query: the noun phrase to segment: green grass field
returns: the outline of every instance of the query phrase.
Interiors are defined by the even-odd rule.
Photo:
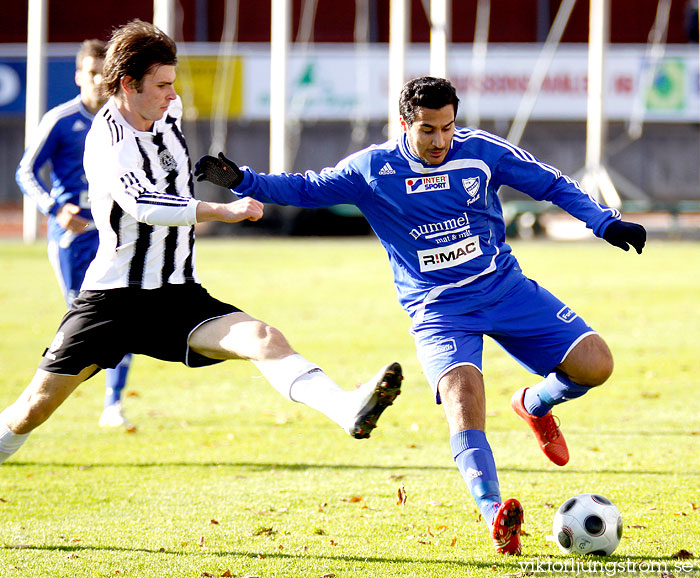
[[[0,576],[25,577],[338,577],[484,577],[540,575],[697,576],[700,565],[700,397],[697,361],[700,349],[700,244],[651,242],[643,256],[624,253],[602,242],[580,243],[519,242],[513,245],[525,272],[563,299],[607,338],[616,359],[615,374],[603,388],[557,409],[573,457],[565,468],[557,468],[544,458],[527,428],[508,408],[513,390],[538,381],[491,342],[486,343],[487,432],[496,457],[503,495],[519,497],[525,509],[522,558],[497,557],[466,487],[452,461],[443,413],[435,404],[415,356],[408,319],[396,302],[385,255],[375,240],[200,240],[197,270],[210,292],[281,328],[295,347],[346,388],[368,378],[383,364],[398,359],[405,369],[404,391],[369,440],[353,440],[320,414],[282,399],[246,361],[228,362],[199,371],[142,357],[135,359],[125,404],[137,433],[98,428],[105,379],[100,375],[84,384],[0,471]],[[25,387],[64,310],[43,246],[2,242],[0,256],[5,278],[0,285],[0,408],[10,404]],[[601,493],[616,502],[624,517],[624,537],[615,554],[602,559],[564,557],[548,539],[555,510],[569,496],[588,491]],[[397,505],[397,491],[405,488],[406,505]],[[681,549],[694,553],[694,558],[674,558]]]

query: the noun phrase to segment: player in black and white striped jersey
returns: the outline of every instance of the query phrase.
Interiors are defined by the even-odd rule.
[[[78,385],[103,368],[114,367],[128,351],[168,361],[178,361],[195,368],[230,359],[252,360],[275,389],[290,400],[301,402],[324,413],[355,438],[367,437],[383,411],[400,392],[402,376],[399,363],[388,364],[360,388],[346,391],[333,382],[319,367],[294,351],[280,331],[209,295],[197,278],[194,239],[194,223],[208,221],[235,222],[261,219],[264,205],[248,197],[224,204],[195,200],[191,161],[180,127],[182,106],[174,90],[177,56],[174,42],[151,24],[136,20],[115,30],[108,46],[102,87],[110,98],[96,116],[86,141],[84,161],[93,215],[101,239],[97,255],[87,271],[81,291],[66,314],[31,383],[15,403],[0,413],[0,464],[17,451],[31,431],[44,422]]]

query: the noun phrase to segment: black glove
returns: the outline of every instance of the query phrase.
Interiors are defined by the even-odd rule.
[[[629,245],[633,246],[639,255],[645,245],[647,234],[645,228],[641,225],[634,223],[622,221],[613,221],[608,225],[603,234],[603,238],[609,243],[626,251],[629,251]]]
[[[243,173],[234,162],[226,158],[222,152],[219,152],[218,159],[209,155],[204,156],[196,163],[194,173],[198,181],[206,180],[216,185],[230,189],[237,187],[243,181]]]

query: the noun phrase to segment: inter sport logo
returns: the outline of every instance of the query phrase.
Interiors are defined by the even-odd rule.
[[[405,181],[407,194],[411,194],[427,192],[437,190],[443,190],[448,189],[449,185],[448,179],[446,175],[436,175],[438,176],[421,177],[406,179]]]

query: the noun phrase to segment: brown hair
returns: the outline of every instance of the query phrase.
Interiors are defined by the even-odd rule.
[[[85,58],[90,57],[101,59],[105,59],[106,49],[106,43],[97,39],[89,39],[81,43],[79,50],[76,56],[76,69],[78,70],[82,69],[82,63]]]
[[[109,42],[108,41],[101,89],[106,97],[117,95],[122,77],[130,76],[135,80],[135,89],[140,90],[142,79],[154,66],[165,65],[175,66],[177,62],[176,46],[174,41],[159,29],[150,23],[136,19],[114,30]]]

